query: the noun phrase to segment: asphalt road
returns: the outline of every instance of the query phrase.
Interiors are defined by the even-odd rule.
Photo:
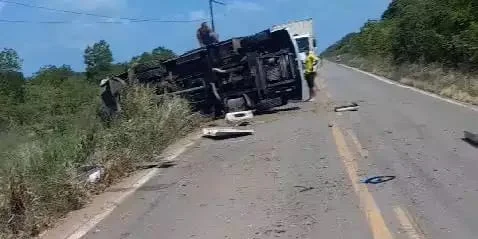
[[[463,130],[478,130],[478,112],[412,91],[382,82],[360,73],[326,62],[322,68],[320,78],[321,91],[317,102],[294,105],[275,113],[257,116],[251,127],[257,131],[253,136],[222,140],[201,139],[197,144],[179,157],[178,166],[162,170],[94,228],[83,238],[239,238],[372,238],[376,239],[475,238],[478,233],[478,149],[462,141]],[[355,112],[334,113],[333,106],[352,102],[360,103],[360,109]],[[393,180],[375,185],[361,183],[363,179],[374,176],[395,176]]]

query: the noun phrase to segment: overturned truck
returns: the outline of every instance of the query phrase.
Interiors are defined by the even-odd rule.
[[[225,113],[249,109],[264,110],[286,104],[290,100],[301,100],[304,96],[304,84],[301,64],[298,58],[297,46],[292,37],[286,29],[273,31],[267,30],[250,36],[234,38],[188,52],[174,59],[168,60],[155,66],[147,66],[141,65],[134,68],[134,72],[126,72],[120,75],[101,81],[103,104],[111,112],[119,111],[120,105],[118,94],[120,86],[124,84],[144,84],[155,88],[158,95],[178,95],[189,100],[195,110],[208,114],[221,115]]]

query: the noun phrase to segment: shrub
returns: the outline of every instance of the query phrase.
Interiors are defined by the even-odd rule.
[[[37,234],[50,225],[58,218],[64,216],[67,212],[81,208],[87,201],[91,190],[98,190],[98,187],[90,187],[81,179],[78,167],[88,165],[99,165],[104,167],[106,172],[101,184],[97,185],[101,189],[134,170],[134,164],[146,160],[153,160],[166,147],[180,137],[190,132],[198,123],[196,115],[192,114],[187,100],[173,97],[156,100],[152,90],[142,87],[131,87],[126,90],[122,100],[123,112],[108,126],[103,125],[96,113],[98,106],[96,102],[97,97],[87,100],[86,88],[76,87],[76,90],[85,90],[85,92],[67,93],[61,87],[45,91],[56,93],[52,96],[44,95],[37,96],[38,105],[25,107],[39,115],[38,121],[0,134],[0,238],[14,235],[18,238],[27,238]],[[42,106],[42,102],[48,102],[58,105],[54,108]],[[61,103],[64,97],[74,97],[68,103]],[[39,94],[35,89],[28,89]],[[76,84],[70,82],[65,85]]]

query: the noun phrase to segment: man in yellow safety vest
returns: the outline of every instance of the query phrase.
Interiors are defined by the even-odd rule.
[[[317,70],[316,69],[319,62],[319,58],[317,57],[313,51],[309,51],[305,61],[305,78],[309,87],[310,97],[308,101],[314,101],[316,95],[315,90],[315,78],[317,74]]]

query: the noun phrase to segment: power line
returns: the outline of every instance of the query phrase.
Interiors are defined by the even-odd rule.
[[[96,17],[107,18],[117,18],[123,20],[128,20],[132,21],[143,20],[141,19],[132,18],[124,17],[113,17],[105,15],[76,11],[60,9],[52,8],[48,7],[40,6],[24,3],[14,1],[6,0],[0,0],[0,2],[26,7],[40,9],[58,12],[73,14],[79,15],[83,15]]]
[[[206,20],[208,19],[184,20],[165,20],[152,18],[150,19],[144,19],[125,17],[115,17],[106,15],[84,12],[53,8],[35,5],[19,2],[8,0],[0,0],[0,2],[21,6],[31,8],[40,9],[58,12],[73,14],[77,15],[90,16],[104,18],[116,19],[121,20],[126,20],[132,22],[159,22],[166,23],[197,22]],[[36,22],[24,20],[0,20],[0,22],[19,23],[38,23],[53,24],[74,23],[70,21],[42,21]],[[120,22],[109,22],[103,21],[105,22],[94,22],[97,23],[122,23]]]
[[[205,19],[183,20],[167,20],[151,19],[147,19],[139,21],[130,21],[126,22],[116,21],[103,21],[87,22],[65,21],[38,21],[22,20],[18,20],[0,19],[0,23],[18,23],[39,24],[117,24],[138,23],[192,23],[197,22],[206,21],[209,19]]]

